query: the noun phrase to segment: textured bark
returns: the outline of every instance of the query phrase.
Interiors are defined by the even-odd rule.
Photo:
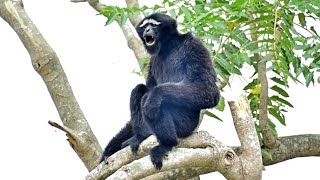
[[[174,176],[170,175],[170,171],[181,175],[181,179],[192,177],[198,175],[202,172],[214,171],[218,171],[228,179],[261,179],[262,163],[260,147],[248,103],[243,95],[237,101],[229,103],[233,116],[238,135],[242,145],[240,157],[230,148],[224,145],[206,132],[200,131],[187,138],[179,140],[179,144],[174,150],[169,152],[163,163],[163,167],[160,172],[154,168],[148,156],[142,157],[147,155],[149,150],[158,143],[153,135],[142,143],[136,156],[131,155],[131,151],[128,147],[121,150],[108,158],[107,165],[101,164],[85,178],[89,180],[109,178],[107,179],[136,179],[156,177],[157,179],[161,179],[161,175],[165,175],[174,178]],[[189,168],[199,168],[198,171],[185,172]],[[139,159],[135,161],[132,160]]]
[[[259,124],[262,130],[263,141],[265,146],[269,148],[273,148],[276,144],[276,140],[274,136],[271,131],[269,124],[268,111],[268,82],[266,74],[266,62],[261,62],[263,61],[259,60],[258,65],[258,75],[260,82],[261,86],[260,91],[260,96],[259,101],[260,99],[259,114]]]
[[[272,160],[267,159],[263,159],[264,165],[270,165],[294,158],[301,157],[316,156],[320,156],[320,135],[318,134],[306,134],[304,135],[296,135],[292,136],[280,137],[277,139],[277,143],[275,147],[272,149],[268,149],[268,151],[272,156]]]
[[[249,107],[249,103],[247,99],[242,95],[237,101],[233,101],[229,102],[229,104],[231,111],[234,123],[239,139],[241,143],[242,153],[240,157],[243,163],[244,179],[261,179],[262,175],[262,159],[260,146],[254,123],[252,120],[252,114]]]
[[[43,79],[56,106],[64,126],[51,121],[49,123],[53,126],[67,133],[70,144],[79,156],[86,166],[88,170],[93,170],[85,179],[99,179],[109,176],[110,179],[124,177],[128,178],[163,179],[169,178],[174,180],[177,177],[184,179],[196,176],[205,173],[217,171],[221,173],[228,179],[261,179],[261,153],[255,130],[247,103],[243,98],[236,102],[230,102],[231,112],[232,110],[235,125],[241,143],[241,147],[230,148],[224,145],[205,132],[198,132],[185,139],[181,139],[178,147],[173,150],[164,161],[164,166],[162,172],[156,171],[150,161],[149,157],[145,157],[150,149],[155,146],[157,142],[154,135],[143,142],[137,156],[133,156],[129,148],[126,148],[116,153],[108,159],[107,165],[103,162],[94,169],[97,164],[101,154],[102,150],[90,128],[74,96],[65,74],[59,62],[57,55],[47,43],[25,12],[21,0],[0,0],[0,15],[16,32],[31,56],[33,66]],[[274,138],[269,141],[275,145],[268,146],[268,151],[272,156],[272,160],[263,159],[263,165],[270,165],[297,157],[316,156],[320,156],[320,135],[300,135],[277,138],[264,134],[264,138]],[[127,39],[129,47],[134,51],[138,60],[145,57],[145,52],[139,40],[134,37],[130,24],[121,27],[123,32]],[[88,0],[89,4],[99,12],[101,12],[103,7],[98,0]],[[126,0],[128,7],[138,4],[136,0]],[[265,62],[263,68],[260,64],[260,72],[265,72]],[[84,2],[84,0],[71,0],[74,2]],[[138,22],[130,19],[133,25]],[[266,132],[271,131],[268,127]],[[137,159],[138,161],[132,162]]]
[[[198,167],[209,168],[213,171],[223,171],[226,177],[232,177],[228,172],[237,173],[241,171],[240,160],[232,150],[224,145],[206,132],[203,131],[195,133],[190,137],[179,140],[179,145],[172,151],[168,154],[168,158],[164,158],[164,163],[161,172],[179,168],[187,168]],[[108,179],[132,179],[148,177],[150,175],[159,173],[159,171],[154,168],[149,158],[149,156],[142,158],[141,157],[148,155],[149,150],[157,144],[157,139],[153,136],[151,136],[141,144],[137,156],[132,155],[130,148],[124,148],[108,158],[107,165],[103,163],[99,165],[96,169],[89,174],[86,178],[91,180],[96,179],[103,179],[108,177]],[[183,147],[194,148],[196,149],[186,149]],[[187,178],[191,174],[185,174]],[[240,176],[240,174],[232,175],[233,176]],[[140,160],[133,161],[138,158]],[[237,171],[232,169],[237,168]],[[229,179],[235,179],[234,177]]]
[[[179,180],[183,180],[187,179],[192,180],[198,179],[200,174],[201,175],[206,174],[212,172],[211,168],[200,168],[190,167],[192,168],[187,168],[175,169],[168,171],[163,172],[152,175],[142,179],[143,180],[165,180],[170,179]]]
[[[261,55],[258,53],[254,53],[254,57],[258,64],[258,77],[260,81],[260,94],[259,101],[260,99],[259,112],[259,124],[262,130],[263,141],[265,146],[269,148],[273,148],[274,147],[276,143],[276,139],[273,135],[269,124],[268,111],[268,81],[266,73],[266,61],[261,61]],[[252,30],[251,31],[251,39],[253,42],[257,42],[258,41],[258,37],[256,33]],[[255,49],[258,49],[258,43],[254,43],[253,45],[254,45]],[[251,24],[251,29],[256,25],[252,24]],[[253,19],[254,19],[253,15],[250,15],[252,20]]]
[[[66,130],[70,144],[81,159],[89,171],[93,169],[98,163],[102,150],[99,144],[83,114],[75,98],[63,69],[56,54],[43,37],[26,13],[21,0],[0,0],[0,15],[15,31],[28,51],[30,55],[33,67],[37,71],[44,81],[59,113],[61,120],[66,127],[60,126]]]

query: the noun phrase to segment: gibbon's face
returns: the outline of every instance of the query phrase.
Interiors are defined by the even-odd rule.
[[[137,25],[136,30],[145,47],[149,54],[154,55],[158,54],[160,52],[161,46],[165,46],[165,45],[170,42],[168,40],[177,32],[176,28],[177,28],[176,22],[174,19],[167,15],[159,13],[155,13],[146,17]]]
[[[151,18],[145,18],[137,27],[137,31],[145,47],[149,54],[154,55],[152,54],[157,54],[160,50],[161,44],[159,38],[159,27],[161,24],[161,22]]]
[[[153,19],[145,19],[139,26],[139,28],[143,29],[143,32],[142,37],[144,42],[147,47],[152,47],[156,43],[158,31],[158,27],[161,23]]]

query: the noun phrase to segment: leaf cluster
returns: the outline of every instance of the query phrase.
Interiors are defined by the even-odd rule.
[[[202,40],[210,51],[213,58],[213,62],[218,76],[220,87],[231,86],[231,77],[238,76],[246,80],[243,90],[245,91],[250,102],[250,106],[253,116],[257,120],[256,128],[263,146],[263,141],[261,134],[262,130],[259,126],[259,103],[261,82],[258,78],[258,62],[265,62],[267,66],[267,74],[269,84],[268,111],[270,119],[269,124],[274,135],[277,135],[276,128],[274,122],[275,120],[284,125],[286,124],[285,114],[288,108],[294,108],[288,99],[289,95],[286,90],[290,81],[308,86],[315,83],[315,78],[320,84],[320,43],[319,28],[315,25],[320,23],[320,0],[280,0],[276,1],[258,0],[236,0],[232,1],[224,0],[188,0],[184,1],[170,0],[163,0],[162,4],[151,7],[146,7],[122,8],[110,6],[106,6],[105,11],[101,13],[109,16],[106,25],[110,24],[116,17],[120,17],[122,25],[127,20],[128,16],[138,13],[148,14],[155,11],[169,14],[178,20],[180,31],[185,32],[190,31]],[[222,120],[208,109],[203,113],[218,120]],[[221,99],[216,109],[223,111],[225,105],[224,98]]]

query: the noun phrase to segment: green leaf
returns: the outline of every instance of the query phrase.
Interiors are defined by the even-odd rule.
[[[274,109],[274,108],[270,108],[268,109],[269,113],[270,114],[276,118],[281,124],[286,125],[285,120],[283,116],[281,116],[280,112]]]
[[[177,15],[175,9],[170,9],[169,12],[172,18],[176,19]]]
[[[108,19],[105,25],[106,26],[110,24],[114,21],[118,14],[119,13],[115,11],[111,13],[108,17]]]
[[[274,20],[274,16],[272,15],[268,15],[266,16],[261,16],[257,18],[255,18],[255,19],[250,21],[245,24],[247,25],[254,24],[254,23],[262,21],[265,22],[269,20],[269,21]]]
[[[222,67],[228,72],[230,72],[230,65],[224,54],[220,53],[218,55],[217,53],[217,58],[215,59],[216,63],[217,63]]]
[[[267,52],[267,51],[271,51],[270,48],[260,48],[256,49],[253,49],[255,50],[251,51],[252,54],[256,53]]]
[[[262,58],[260,62],[265,62],[273,60],[274,57],[272,56],[266,56]]]
[[[187,7],[182,7],[182,10],[187,20],[190,21],[191,20],[191,16],[190,11]]]
[[[273,160],[272,157],[272,156],[267,150],[263,149],[261,149],[262,157],[269,160]]]
[[[163,7],[157,4],[155,5],[154,5],[152,9],[155,11],[156,11],[161,8]]]
[[[299,21],[302,26],[305,27],[306,25],[305,15],[303,13],[299,13],[298,16]]]
[[[305,77],[306,81],[306,83],[307,88],[310,84],[310,83],[314,81],[313,76],[313,72],[308,73]]]
[[[231,4],[230,7],[236,10],[238,9],[242,9],[246,6],[249,1],[247,0],[235,0],[237,1],[233,1],[235,2]]]
[[[216,119],[222,122],[223,122],[223,120],[211,112],[207,110],[206,111],[205,109],[204,114],[208,116]]]
[[[276,125],[270,120],[268,120],[268,123],[270,127],[272,135],[276,137],[278,136],[278,134],[276,130]]]
[[[281,95],[285,97],[289,97],[288,93],[286,91],[279,87],[275,85],[276,86],[272,86],[271,89],[277,92]]]
[[[243,89],[244,90],[253,89],[258,85],[260,81],[258,79],[254,79],[253,81],[246,85]]]
[[[250,59],[246,53],[240,53],[239,56],[241,59],[249,65],[252,65],[252,63]]]
[[[269,98],[271,99],[270,100],[279,102],[284,104],[292,108],[294,107],[292,104],[287,101],[283,99],[278,96],[273,96]]]
[[[220,99],[218,105],[214,108],[222,112],[224,111],[225,105],[225,100],[223,96],[220,96]]]
[[[282,80],[280,78],[274,77],[272,78],[271,79],[271,80],[281,85],[286,86],[286,83]]]
[[[320,77],[318,77],[317,80],[320,85]]]
[[[124,14],[121,14],[120,26],[123,26],[126,22],[128,18],[128,14],[126,13],[122,13]]]

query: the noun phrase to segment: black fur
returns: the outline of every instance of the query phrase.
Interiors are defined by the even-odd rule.
[[[110,142],[105,149],[104,156],[108,157],[120,149],[120,144],[124,147],[129,144],[134,154],[136,153],[141,142],[150,135],[153,134],[158,138],[159,145],[150,150],[150,154],[151,160],[157,169],[161,169],[163,157],[169,151],[178,143],[177,137],[186,137],[190,135],[198,125],[199,121],[200,110],[214,107],[218,103],[220,95],[219,91],[216,85],[216,74],[213,68],[209,52],[200,41],[190,33],[180,34],[177,30],[177,26],[176,21],[169,16],[159,13],[155,13],[145,18],[139,24],[136,29],[138,34],[151,57],[146,85],[140,84],[135,87],[132,91],[130,100],[131,120]],[[147,19],[152,19],[162,23],[156,26],[152,25],[147,25],[143,27],[138,27]],[[148,46],[146,42],[146,35],[154,36],[155,42],[152,46]]]

